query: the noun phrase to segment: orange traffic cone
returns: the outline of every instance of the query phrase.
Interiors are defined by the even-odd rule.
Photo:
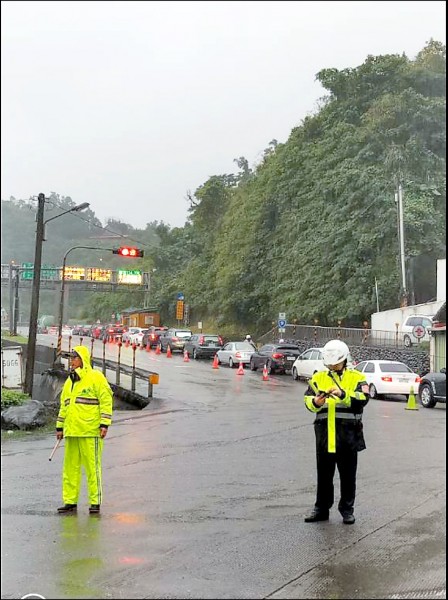
[[[159,343],[156,348],[156,355],[160,355],[161,353],[161,348]]]
[[[172,357],[172,353],[171,348],[168,344],[167,348],[166,355],[167,358],[171,358]]]
[[[219,367],[218,358],[216,353],[214,356],[212,367],[214,369],[218,369]]]
[[[241,363],[240,361],[239,366],[237,371],[237,375],[244,375],[244,369],[242,361]]]
[[[265,381],[269,381],[268,372],[266,364],[265,364],[263,369],[263,373],[262,380]]]
[[[151,346],[149,342],[148,342],[146,346],[146,352],[150,352],[151,350]]]
[[[184,362],[188,362],[190,361],[188,352],[186,349],[184,352]]]
[[[127,339],[125,345],[125,346],[127,349],[130,345],[130,341],[131,340]]]

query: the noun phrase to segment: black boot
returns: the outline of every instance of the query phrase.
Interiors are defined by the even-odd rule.
[[[354,524],[355,522],[355,517],[353,513],[347,513],[342,515],[344,524]]]
[[[304,519],[304,522],[308,523],[322,521],[327,521],[329,518],[329,513],[328,511],[324,512],[317,509],[313,509]]]
[[[89,508],[89,513],[92,514],[96,514],[100,513],[100,505],[96,504],[97,505],[92,504]]]
[[[74,513],[77,512],[77,504],[64,504],[63,506],[58,508],[57,511],[60,514]]]

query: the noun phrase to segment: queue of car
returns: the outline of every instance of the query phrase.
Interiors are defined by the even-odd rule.
[[[241,365],[249,367],[252,372],[266,367],[268,374],[290,372],[295,381],[309,379],[317,372],[326,369],[322,356],[323,347],[312,347],[301,353],[298,345],[284,342],[265,344],[258,348],[247,340],[225,342],[218,333],[194,333],[188,328],[172,328],[151,326],[147,328],[135,327],[125,327],[119,324],[95,324],[91,326],[81,325],[73,327],[63,326],[62,335],[90,336],[96,339],[104,340],[109,337],[140,346],[153,348],[159,346],[163,353],[168,351],[184,353],[196,360],[216,357],[218,364],[233,368]],[[422,405],[427,408],[433,408],[438,402],[446,403],[446,368],[437,373],[427,373],[422,377],[415,373],[404,362],[389,360],[365,360],[356,364],[349,354],[348,366],[363,373],[369,387],[369,397],[374,400],[392,395],[403,395],[418,394]]]

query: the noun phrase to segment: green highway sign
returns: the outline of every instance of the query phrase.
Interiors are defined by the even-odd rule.
[[[59,281],[59,271],[61,270],[53,265],[42,265],[41,270],[41,280]],[[21,269],[27,269],[22,271],[21,272],[21,280],[32,280],[34,276],[34,263],[22,263]]]

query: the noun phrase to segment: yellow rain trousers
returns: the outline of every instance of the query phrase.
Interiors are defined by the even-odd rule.
[[[102,491],[101,460],[103,445],[103,439],[96,437],[66,437],[65,444],[62,483],[62,490],[63,500],[65,504],[77,504],[79,497],[81,485],[81,467],[83,467],[86,474],[89,502],[98,505],[102,504]]]

